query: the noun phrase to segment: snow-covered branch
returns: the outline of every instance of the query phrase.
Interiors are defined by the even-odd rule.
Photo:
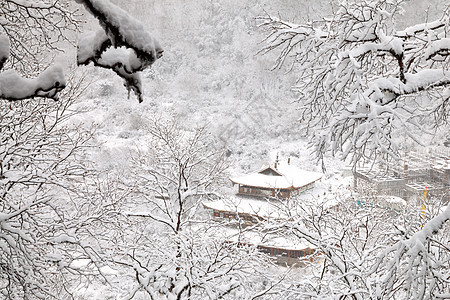
[[[82,206],[81,201],[74,207],[67,195],[72,191],[79,191],[80,179],[86,180],[91,172],[86,166],[81,154],[92,137],[93,131],[77,127],[70,129],[63,124],[75,113],[70,108],[79,97],[83,84],[69,80],[68,85],[61,95],[61,101],[56,102],[46,99],[39,99],[24,102],[16,101],[11,103],[0,101],[0,264],[0,297],[14,299],[58,299],[62,295],[71,293],[72,279],[99,275],[98,268],[76,266],[76,258],[85,257],[98,263],[93,250],[83,240],[87,234],[81,234],[89,218],[98,211],[86,212],[74,222],[73,217]],[[105,214],[104,207],[101,212]]]
[[[381,278],[377,283],[377,289],[383,291],[382,296],[388,298],[392,296],[396,291],[398,286],[405,292],[406,298],[413,299],[431,299],[446,298],[442,296],[438,296],[446,294],[445,287],[450,285],[450,276],[444,271],[446,264],[448,270],[449,256],[448,250],[433,242],[433,236],[439,233],[450,219],[450,206],[447,206],[445,210],[440,214],[427,222],[422,229],[417,232],[410,238],[401,240],[387,248],[378,255],[375,263],[367,274],[374,274]]]
[[[315,203],[310,203],[301,198],[302,204],[297,216],[293,215],[291,220],[278,225],[281,232],[293,232],[298,238],[306,240],[317,248],[317,253],[324,258],[322,271],[308,278],[306,286],[301,287],[302,292],[314,298],[385,299],[397,297],[404,299],[439,299],[447,297],[450,284],[449,269],[450,253],[446,244],[448,240],[448,222],[450,218],[450,208],[446,208],[438,215],[426,222],[421,229],[421,221],[417,211],[390,211],[378,205],[376,198],[366,197],[370,204],[357,206],[354,199],[340,200],[338,205],[330,209],[322,209]],[[341,195],[336,195],[337,199],[342,199]]]
[[[50,62],[48,52],[63,51],[59,48],[62,41],[71,43],[68,32],[78,30],[77,12],[70,9],[67,2],[62,0],[51,1],[47,0],[36,1],[16,0],[4,0],[0,6],[0,71],[4,71],[0,75],[0,99],[14,101],[37,97],[42,97],[58,99],[58,93],[67,85],[61,67],[57,66],[46,67]]]
[[[163,51],[158,41],[151,36],[142,24],[130,16],[123,10],[114,5],[108,1],[88,0],[77,0],[77,2],[83,4],[88,11],[98,20],[103,30],[94,33],[92,32],[85,33],[80,39],[78,46],[78,65],[86,65],[91,62],[96,66],[110,69],[125,80],[125,85],[129,91],[133,91],[138,98],[139,102],[143,102],[141,80],[137,72],[141,71],[151,66],[156,60],[162,56]]]
[[[0,98],[12,101],[38,97],[58,98],[58,92],[64,88],[65,82],[61,70],[57,67],[52,67],[43,72],[44,66],[52,63],[48,56],[48,52],[61,51],[60,46],[62,40],[74,44],[68,31],[79,31],[78,11],[72,8],[68,0],[43,0],[39,1],[13,0],[5,0],[0,7],[0,30],[0,72],[6,65],[11,69],[2,73],[0,84]],[[126,88],[136,94],[141,103],[143,99],[141,78],[139,72],[151,66],[156,60],[162,56],[163,51],[158,41],[153,38],[142,24],[130,16],[123,10],[108,1],[88,0],[76,0],[81,4],[95,17],[99,20],[102,30],[96,33],[85,33],[80,39],[78,46],[78,65],[86,65],[92,62],[96,66],[110,69],[124,79]],[[33,76],[37,79],[27,79]]]
[[[1,34],[7,36],[11,45],[10,54],[8,66],[15,69],[21,74],[33,74],[41,71],[50,61],[42,61],[48,58],[49,53],[56,52],[62,52],[61,46],[61,42],[66,42],[74,44],[70,36],[71,31],[77,32],[80,22],[79,17],[79,13],[71,8],[70,1],[64,0],[41,0],[37,1],[23,0],[3,0],[0,6],[0,24]]]
[[[58,99],[58,94],[66,85],[66,81],[64,77],[62,68],[58,66],[53,66],[41,73],[36,79],[24,78],[22,77],[13,70],[8,70],[0,73],[0,98],[12,101],[21,100],[36,97],[43,97],[52,98],[56,100]]]
[[[403,1],[388,1],[372,0],[356,1],[349,0],[337,3],[333,15],[302,24],[293,24],[271,16],[261,17],[261,26],[269,30],[265,47],[261,52],[280,51],[274,67],[280,67],[290,63],[289,68],[298,72],[298,85],[296,89],[300,95],[301,111],[301,120],[307,132],[315,132],[309,139],[321,159],[327,150],[334,154],[341,152],[344,158],[350,157],[353,163],[362,158],[375,159],[387,159],[397,156],[399,146],[393,136],[401,130],[408,132],[414,140],[419,140],[414,133],[424,127],[422,119],[427,118],[434,112],[439,112],[433,125],[440,124],[442,117],[448,115],[448,98],[443,90],[450,85],[449,70],[449,11],[445,10],[442,17],[434,21],[409,27],[403,30],[397,30],[396,21],[401,15]],[[421,100],[428,96],[434,105],[421,105]]]

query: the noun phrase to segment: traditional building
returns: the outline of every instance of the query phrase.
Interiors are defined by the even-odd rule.
[[[238,177],[229,178],[233,184],[238,186],[238,194],[256,196],[260,197],[287,198],[312,188],[315,182],[321,179],[323,174],[316,172],[302,170],[292,165],[289,162],[285,164],[277,163],[264,167],[260,170],[254,173]]]
[[[236,230],[235,224],[251,226],[270,220],[280,220],[287,219],[289,215],[289,205],[296,205],[294,201],[287,201],[288,198],[312,188],[315,182],[323,178],[321,173],[302,170],[288,163],[284,164],[277,163],[264,167],[257,172],[242,176],[229,178],[233,184],[238,186],[237,195],[230,196],[225,199],[220,199],[213,201],[203,201],[203,207],[212,212],[212,219],[218,221],[231,221],[230,226],[226,228],[229,231]],[[278,236],[251,229],[243,233],[239,231],[239,243],[256,246],[258,250],[275,258],[276,262],[282,264],[297,264],[305,260],[313,260],[318,254],[314,246],[302,239],[295,237]]]

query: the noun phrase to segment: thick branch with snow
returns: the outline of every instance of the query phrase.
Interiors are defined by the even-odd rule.
[[[78,31],[77,11],[70,8],[69,3],[65,0],[41,0],[37,1],[21,0],[4,0],[0,6],[0,73],[0,99],[14,101],[37,97],[42,97],[58,99],[58,93],[64,88],[66,84],[61,67],[57,66],[48,67],[49,63],[49,53],[62,51],[61,42],[71,42],[69,31]]]
[[[7,70],[0,73],[0,98],[12,101],[21,100],[36,97],[44,97],[58,99],[58,93],[65,87],[66,83],[62,68],[59,66],[52,66],[43,72],[36,78],[32,79],[23,77],[13,70]],[[0,72],[10,56],[10,45],[9,38],[5,35],[0,35]]]
[[[12,101],[36,97],[43,97],[58,98],[58,92],[64,88],[65,81],[59,68],[53,67],[42,73],[42,57],[53,51],[61,51],[58,47],[61,41],[72,42],[67,35],[68,30],[78,31],[79,26],[77,11],[70,8],[69,3],[64,0],[43,0],[39,1],[5,0],[0,7],[1,18],[0,25],[2,32],[0,36],[0,72],[6,64],[10,69],[14,68],[17,72],[11,70],[2,73],[0,81],[0,97]],[[151,66],[156,60],[162,56],[163,51],[158,41],[149,34],[143,24],[131,17],[123,10],[108,1],[88,0],[76,0],[81,4],[95,17],[99,20],[102,30],[95,33],[86,33],[81,36],[78,46],[78,57],[77,61],[79,65],[86,65],[92,62],[96,66],[110,69],[124,79],[126,88],[137,95],[139,102],[143,101],[141,80],[139,72]],[[27,79],[35,75],[37,79]],[[22,74],[27,74],[27,78],[23,78]]]
[[[98,20],[103,30],[95,32],[88,32],[81,36],[78,46],[78,56],[77,60],[79,65],[86,65],[92,62],[96,66],[110,69],[125,80],[125,85],[128,91],[133,91],[138,98],[139,102],[143,102],[141,80],[138,72],[150,67],[156,60],[162,56],[163,51],[158,41],[149,34],[144,25],[128,15],[125,11],[119,8],[108,1],[88,0],[77,0],[77,2],[83,4],[88,11]]]
[[[27,99],[35,97],[43,97],[52,98],[56,100],[58,99],[58,93],[65,88],[66,84],[62,68],[58,66],[52,66],[42,73],[37,78],[31,79],[22,77],[13,70],[8,70],[0,73],[0,98],[12,101]]]
[[[8,37],[4,35],[0,35],[0,72],[3,68],[4,64],[8,59],[10,54],[10,43]]]

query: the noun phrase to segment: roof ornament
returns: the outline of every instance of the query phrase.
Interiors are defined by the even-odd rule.
[[[274,167],[276,170],[279,162],[278,153],[277,153],[275,162]]]

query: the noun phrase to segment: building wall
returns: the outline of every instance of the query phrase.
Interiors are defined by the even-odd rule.
[[[231,212],[223,211],[213,210],[213,219],[218,220],[226,220],[230,221],[235,220],[239,220],[243,223],[247,225],[251,225],[256,224],[262,220],[256,216],[251,215],[247,214]]]
[[[256,196],[265,197],[271,197],[286,198],[290,197],[290,195],[291,191],[287,189],[273,189],[265,188],[253,187],[241,185],[239,185],[239,189],[238,192],[239,194]]]
[[[308,248],[303,249],[299,250],[295,249],[286,249],[266,246],[262,245],[258,245],[257,247],[259,251],[268,255],[276,258],[276,262],[279,264],[286,264],[290,265],[298,263],[305,260],[309,261],[313,261],[316,257],[318,253],[314,249]]]

